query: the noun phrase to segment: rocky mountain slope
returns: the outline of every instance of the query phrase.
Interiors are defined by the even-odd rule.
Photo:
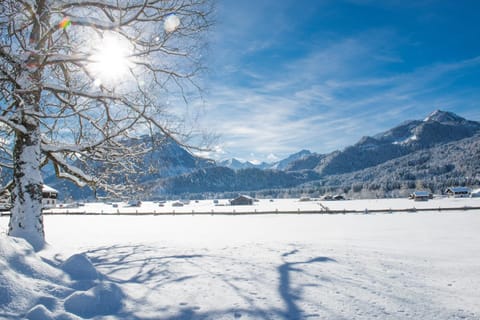
[[[378,134],[373,137],[363,137],[354,145],[346,148],[342,151],[337,151],[327,155],[313,155],[297,161],[291,166],[294,168],[313,169],[323,176],[352,172],[375,166],[390,160],[401,157],[419,150],[427,149],[437,145],[460,140],[472,136],[480,131],[480,123],[467,120],[453,113],[437,110],[422,121],[416,120],[406,122],[388,131]]]
[[[296,191],[305,189],[320,190],[324,193],[335,188],[346,193],[358,192],[376,188],[386,192],[406,187],[414,187],[418,180],[434,182],[436,177],[441,177],[441,186],[450,178],[449,174],[458,174],[472,178],[467,183],[480,183],[480,169],[478,164],[480,157],[480,123],[464,119],[456,114],[437,110],[424,119],[408,121],[372,137],[363,137],[357,143],[342,150],[326,154],[319,154],[303,150],[285,159],[269,165],[263,164],[242,163],[234,159],[218,163],[196,157],[181,147],[172,142],[157,146],[144,157],[137,179],[141,187],[142,193],[131,197],[151,198],[194,193],[194,194],[284,189]],[[46,178],[47,183],[60,190],[62,194],[76,198],[85,196],[85,192],[78,192],[71,184],[60,182],[54,178]]]
[[[282,192],[291,196],[306,195],[318,196],[325,194],[343,194],[355,198],[362,197],[366,198],[407,196],[414,189],[423,189],[439,194],[443,193],[446,188],[453,186],[465,186],[478,187],[480,183],[480,133],[471,137],[425,149],[419,150],[404,156],[390,160],[378,165],[354,172],[324,176],[322,179],[308,182],[300,186]]]
[[[464,163],[474,164],[480,162],[476,159],[480,134],[480,123],[465,119],[453,113],[437,110],[423,120],[414,120],[405,122],[389,130],[371,137],[363,137],[355,144],[340,151],[335,151],[329,154],[320,154],[302,151],[272,169],[263,170],[241,169],[234,171],[211,169],[201,173],[196,172],[179,177],[173,177],[160,182],[162,192],[168,194],[231,191],[244,191],[281,188],[294,188],[307,179],[316,183],[307,183],[308,186],[327,186],[331,189],[335,186],[341,186],[342,190],[350,192],[353,185],[357,185],[357,191],[363,190],[363,183],[370,181],[372,186],[379,184],[378,190],[386,191],[406,187],[416,188],[416,180],[433,181],[435,177],[442,175],[442,186],[448,182],[449,172],[480,178],[480,169],[476,165],[465,166]],[[402,183],[383,188],[388,179]],[[454,152],[457,144],[466,148],[468,152]],[[422,173],[417,172],[415,164],[421,163],[425,169]],[[466,182],[476,184],[474,177],[468,181],[449,181],[453,184]],[[393,170],[397,175],[390,175]],[[219,177],[224,180],[219,184]],[[427,158],[424,154],[430,154]],[[358,187],[361,182],[362,188]]]
[[[175,177],[190,173],[200,169],[211,167],[215,165],[214,161],[197,157],[172,140],[167,140],[157,144],[152,140],[146,136],[136,140],[132,140],[125,143],[143,143],[147,149],[151,149],[151,151],[144,154],[137,164],[138,170],[134,177],[129,177],[129,180],[134,181],[139,184],[138,190],[132,190],[132,193],[144,191],[142,185],[146,185],[153,181],[161,180],[171,177]],[[58,179],[55,175],[52,168],[45,167],[43,171],[45,183],[58,190],[61,197],[65,199],[81,199],[92,198],[95,193],[87,187],[80,188],[73,183],[67,180]],[[143,198],[142,194],[135,194],[132,196]],[[102,196],[106,193],[101,190],[98,190]],[[123,179],[121,176],[111,178]]]

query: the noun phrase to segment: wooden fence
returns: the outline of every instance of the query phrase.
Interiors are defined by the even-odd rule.
[[[370,209],[366,208],[362,210],[345,209],[333,210],[323,206],[320,210],[283,210],[279,209],[273,210],[259,210],[255,209],[252,211],[238,211],[234,209],[218,211],[212,209],[211,211],[198,211],[194,210],[190,211],[162,211],[139,211],[138,209],[129,211],[130,210],[118,210],[114,212],[94,211],[86,211],[63,209],[65,210],[55,209],[55,211],[49,210],[44,210],[44,215],[57,215],[61,214],[74,215],[150,215],[258,215],[287,214],[293,215],[294,214],[310,215],[315,214],[365,214],[386,213],[409,212],[431,212],[454,211],[480,210],[480,207],[476,206],[463,206],[459,207],[448,207],[426,208],[414,208],[416,207],[397,209],[393,208],[375,209]],[[0,216],[11,215],[9,211],[0,212]]]

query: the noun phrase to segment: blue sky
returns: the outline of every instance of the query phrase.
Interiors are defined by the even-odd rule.
[[[422,119],[436,109],[451,111],[469,119],[480,121],[480,1],[458,1],[344,0],[218,0],[215,26],[209,38],[210,46],[207,61],[209,72],[204,99],[204,113],[199,122],[221,135],[216,152],[209,155],[217,159],[234,157],[252,161],[273,161],[303,149],[324,153],[343,148],[356,142],[363,136],[376,134],[409,119]]]

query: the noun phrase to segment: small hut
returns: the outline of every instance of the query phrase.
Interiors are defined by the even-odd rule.
[[[414,191],[409,197],[415,201],[428,201],[431,197],[432,199],[431,193],[427,191]]]
[[[232,200],[230,200],[230,204],[234,206],[237,205],[253,205],[254,199],[251,197],[244,195],[240,195],[240,196]]]
[[[184,203],[180,201],[176,201],[172,203],[171,206],[174,207],[183,207],[184,205]]]

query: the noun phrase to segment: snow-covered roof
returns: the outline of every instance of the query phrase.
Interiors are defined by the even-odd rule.
[[[58,193],[58,190],[55,189],[49,186],[44,184],[42,187],[42,192],[51,193]]]
[[[249,203],[253,203],[254,199],[252,197],[245,195],[241,195],[236,198],[230,201],[231,204]]]
[[[414,194],[414,196],[419,197],[428,197],[430,193],[427,191],[416,191],[412,194]]]
[[[244,199],[253,200],[253,198],[247,195],[241,195],[236,198],[234,199]]]
[[[449,187],[451,188],[447,188],[447,192],[450,191],[454,192],[455,193],[466,193],[464,192],[469,193],[470,191],[471,190],[467,187]]]

